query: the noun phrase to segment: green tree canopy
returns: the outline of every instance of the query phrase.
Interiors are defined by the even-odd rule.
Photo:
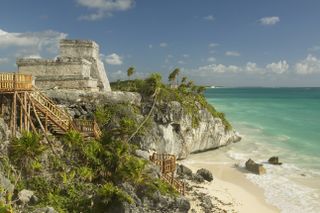
[[[170,73],[168,78],[169,82],[171,82],[172,85],[174,81],[178,79],[177,78],[178,74],[179,76],[180,70],[179,68],[176,68]]]
[[[127,71],[127,75],[129,78],[129,79],[131,78],[129,77],[135,73],[135,69],[132,65],[131,67],[129,67]]]

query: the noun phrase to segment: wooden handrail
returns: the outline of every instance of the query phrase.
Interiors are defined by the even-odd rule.
[[[33,99],[38,106],[40,110],[44,110],[49,116],[50,117],[60,126],[66,131],[68,131],[72,126],[72,119],[70,115],[62,109],[56,105],[40,91],[35,89],[30,94]]]
[[[176,167],[176,156],[174,155],[164,153],[162,154],[154,153],[152,154],[154,155],[150,156],[150,160],[154,163],[159,166],[162,174],[161,175],[161,179],[168,183],[170,185],[177,190],[180,194],[184,195],[186,191],[185,190],[185,183],[174,178],[174,174]]]
[[[11,91],[9,92],[18,91],[28,91],[32,90],[32,75],[21,74],[13,73],[0,73],[0,91]]]
[[[74,119],[73,122],[75,129],[79,131],[79,132],[88,133],[90,134],[91,132],[96,138],[100,138],[102,134],[102,133],[98,125],[95,120],[90,120],[78,119]]]

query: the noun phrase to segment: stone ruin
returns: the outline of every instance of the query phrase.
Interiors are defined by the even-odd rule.
[[[17,59],[18,72],[22,74],[32,74],[36,86],[42,89],[50,89],[54,88],[63,89],[76,89],[94,91],[111,91],[110,85],[106,73],[103,62],[100,60],[98,44],[93,41],[85,40],[70,40],[64,39],[60,41],[60,55],[55,59],[43,59],[23,58]]]

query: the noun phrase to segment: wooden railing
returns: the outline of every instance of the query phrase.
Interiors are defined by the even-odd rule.
[[[88,134],[93,134],[96,138],[100,138],[102,134],[102,133],[98,125],[95,120],[90,120],[78,119],[74,119],[73,122],[75,129],[80,132]]]
[[[176,167],[176,159],[175,155],[167,154],[161,154],[153,153],[152,157],[151,155],[150,157],[150,161],[151,161],[160,167],[161,173],[161,179],[168,183],[169,184],[179,192],[180,194],[185,195],[186,191],[186,188],[185,183],[174,178],[174,174]]]
[[[169,173],[167,174],[163,174],[161,175],[161,179],[172,186],[175,190],[177,190],[180,194],[185,195],[186,191],[186,186],[185,182],[181,181],[180,181],[176,179],[171,175]]]
[[[167,154],[161,154],[153,153],[153,154],[150,158],[150,160],[160,167],[162,173],[167,173],[174,172],[176,168],[176,159],[175,155]]]
[[[21,74],[13,73],[0,73],[0,91],[6,91],[10,92],[17,91],[28,91],[32,90],[32,75]]]
[[[49,117],[52,117],[52,121],[53,121],[58,125],[65,131],[68,131],[71,127],[72,129],[72,119],[70,115],[61,108],[56,105],[47,97],[41,92],[38,89],[34,88],[34,89],[30,94],[33,99],[39,106],[39,110],[42,111],[43,109],[43,113],[47,113]]]

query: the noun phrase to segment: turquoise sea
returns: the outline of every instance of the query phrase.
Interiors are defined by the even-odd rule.
[[[225,113],[227,118],[231,123],[235,130],[239,132],[243,137],[242,141],[229,147],[227,152],[228,156],[236,161],[243,167],[245,162],[249,158],[264,164],[267,170],[267,175],[257,176],[248,173],[246,177],[264,189],[267,201],[275,205],[284,212],[320,212],[320,101],[320,88],[215,88],[206,90],[205,95],[207,99],[216,109]],[[283,163],[281,166],[271,166],[265,162],[272,156],[278,156]]]

